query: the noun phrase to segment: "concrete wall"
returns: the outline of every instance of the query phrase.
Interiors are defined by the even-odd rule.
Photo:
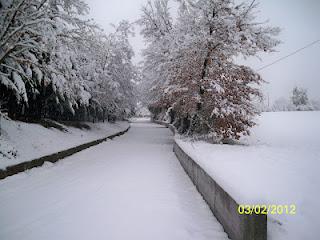
[[[242,215],[238,214],[238,203],[211,177],[192,159],[174,142],[174,151],[182,166],[191,179],[198,190],[206,201],[214,215],[223,226],[225,231],[232,240],[267,240],[267,215]]]
[[[117,136],[120,136],[127,132],[130,128],[130,125],[128,128],[123,131],[114,134],[107,137],[86,143],[80,145],[75,147],[52,154],[29,161],[7,167],[4,171],[0,169],[0,180],[5,178],[32,168],[42,166],[44,162],[48,161],[53,163],[58,161],[64,158],[72,155],[83,150],[101,143],[109,139],[112,139]]]
[[[197,189],[201,194],[209,206],[212,212],[224,228],[225,231],[232,240],[267,240],[267,215],[242,215],[238,214],[238,208],[239,204],[210,176],[190,157],[180,148],[176,142],[174,143],[173,149],[182,166],[193,182]],[[156,123],[167,126],[174,134],[175,130],[172,125],[159,121],[153,121]]]

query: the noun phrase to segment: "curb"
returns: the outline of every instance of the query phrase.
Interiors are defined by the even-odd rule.
[[[267,240],[267,215],[258,215],[254,214],[250,215],[242,215],[238,213],[239,204],[200,166],[187,154],[183,150],[174,140],[173,150],[181,165],[196,187],[199,192],[207,203],[213,214],[221,224],[228,235],[232,240]],[[164,122],[154,120],[154,122],[165,126],[175,133],[175,130],[173,126]]]
[[[4,170],[0,170],[0,180],[4,179],[10,176],[26,171],[26,170],[41,166],[46,162],[50,162],[54,163],[64,158],[91,147],[99,144],[110,139],[112,140],[114,138],[122,135],[129,131],[130,127],[130,124],[129,127],[124,130],[106,137],[79,145],[62,151],[41,157],[33,160],[20,163],[15,165],[9,166]]]

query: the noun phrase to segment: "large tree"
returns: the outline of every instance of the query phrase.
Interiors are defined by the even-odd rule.
[[[145,76],[151,76],[156,82],[157,93],[151,104],[151,109],[157,114],[169,109],[179,131],[183,133],[196,134],[210,134],[220,138],[238,138],[243,134],[248,134],[250,127],[254,125],[253,118],[257,113],[251,99],[262,96],[257,86],[262,82],[260,76],[248,67],[237,65],[234,59],[238,56],[254,56],[261,51],[268,52],[273,51],[275,46],[280,42],[273,37],[279,32],[278,28],[268,27],[255,21],[254,10],[257,6],[256,2],[236,4],[232,1],[220,0],[196,0],[180,1],[180,8],[174,25],[168,13],[168,1],[162,0],[157,0],[145,7],[141,21],[144,35],[149,44],[146,50]],[[150,62],[159,64],[150,67]]]

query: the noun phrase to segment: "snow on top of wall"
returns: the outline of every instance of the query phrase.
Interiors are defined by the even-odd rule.
[[[318,201],[320,194],[319,188],[320,178],[319,172],[320,166],[320,112],[281,112],[263,113],[258,119],[258,125],[252,129],[252,135],[241,140],[243,145],[233,145],[211,144],[203,142],[194,142],[176,138],[177,143],[201,166],[240,204],[295,204],[297,208],[296,215],[269,215],[268,239],[286,240],[318,239],[319,213]]]

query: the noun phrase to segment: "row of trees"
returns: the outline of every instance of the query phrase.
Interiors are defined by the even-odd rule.
[[[320,110],[320,102],[316,100],[309,99],[308,94],[306,89],[299,87],[294,87],[291,93],[291,95],[289,99],[284,98],[284,97],[277,99],[271,107],[272,108],[264,107],[265,112],[266,111],[305,111]]]
[[[123,21],[114,28],[114,32],[105,35],[94,22],[85,19],[84,15],[88,13],[88,6],[81,0],[0,0],[0,102],[2,102],[2,108],[7,109],[10,118],[34,119],[47,118],[62,120],[75,120],[104,119],[109,116],[122,118],[131,114],[135,106],[134,82],[138,76],[137,70],[132,63],[133,51],[127,38],[132,34],[130,23]]]
[[[170,14],[168,0],[156,0],[149,3],[142,9],[142,16],[139,22],[142,28],[141,32],[148,44],[144,52],[145,59],[143,69],[143,76],[146,96],[144,101],[149,107],[155,118],[168,120],[175,125],[180,133],[196,135],[210,135],[220,139],[231,138],[238,138],[243,134],[249,134],[249,128],[254,125],[253,117],[259,112],[251,101],[262,96],[257,86],[263,82],[259,75],[248,67],[235,64],[235,58],[240,55],[246,57],[255,55],[261,51],[270,53],[279,42],[275,37],[280,32],[278,28],[270,27],[255,21],[255,10],[257,6],[255,2],[236,4],[230,0],[179,0],[178,18],[173,19]]]

